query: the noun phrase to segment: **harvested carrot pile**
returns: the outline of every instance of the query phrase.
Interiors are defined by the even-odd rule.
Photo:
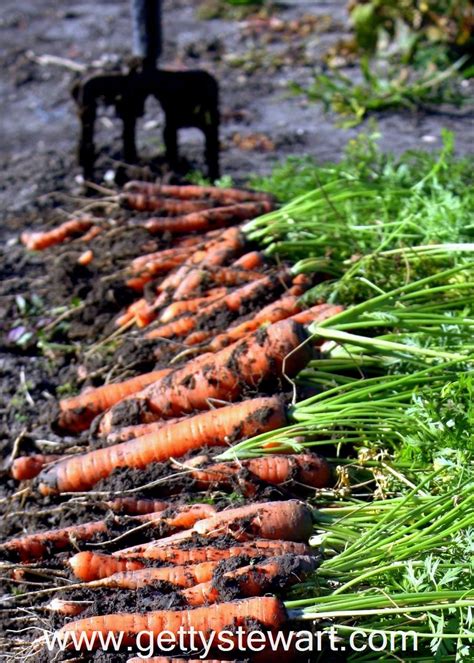
[[[55,228],[21,235],[27,251],[44,251],[48,260],[66,261],[79,293],[84,278],[99,285],[73,306],[58,310],[56,320],[45,320],[37,341],[53,359],[69,316],[82,326],[82,336],[72,337],[62,370],[66,380],[47,412],[37,412],[39,433],[32,439],[15,441],[7,466],[12,493],[5,498],[7,536],[0,544],[6,619],[12,634],[25,613],[32,631],[20,630],[9,640],[16,653],[38,660],[135,661],[142,654],[157,661],[298,661],[294,643],[280,647],[274,638],[300,630],[308,619],[320,640],[310,660],[332,655],[330,633],[346,644],[356,630],[359,638],[416,630],[426,654],[435,641],[464,643],[471,636],[472,586],[472,493],[472,333],[474,326],[474,247],[459,230],[458,242],[433,241],[433,229],[422,226],[434,207],[418,210],[424,195],[441,195],[436,178],[444,173],[443,157],[410,186],[374,180],[327,178],[323,185],[280,207],[270,194],[242,189],[130,182],[119,194],[90,203],[88,218],[79,215]],[[95,204],[104,206],[100,218],[92,214]],[[119,237],[123,244],[106,254]],[[347,661],[360,661],[354,649]],[[255,635],[264,646],[252,648]],[[173,645],[166,649],[165,632]],[[48,646],[56,638],[55,654]]]

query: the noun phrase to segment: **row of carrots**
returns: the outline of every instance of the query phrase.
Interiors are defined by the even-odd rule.
[[[247,241],[240,222],[271,210],[275,204],[267,194],[215,187],[167,186],[133,181],[115,198],[118,205],[140,212],[159,212],[164,217],[133,220],[159,236],[172,234],[174,240],[165,249],[135,258],[126,269],[126,284],[138,297],[116,320],[117,327],[136,325],[143,338],[156,343],[154,351],[158,367],[152,372],[84,391],[78,396],[62,400],[56,426],[69,436],[91,429],[102,441],[86,452],[60,457],[37,454],[15,459],[11,474],[45,496],[88,493],[118,470],[144,470],[161,463],[166,470],[154,496],[92,498],[93,506],[110,514],[102,519],[12,539],[0,546],[2,556],[10,560],[16,581],[33,571],[49,555],[84,549],[63,561],[78,583],[48,589],[54,593],[108,590],[134,591],[152,585],[158,597],[172,590],[177,609],[125,614],[94,615],[94,606],[73,598],[54,598],[47,607],[67,620],[60,632],[126,632],[128,646],[139,631],[161,632],[191,625],[204,633],[257,622],[265,629],[279,628],[288,620],[282,602],[267,592],[280,592],[314,573],[319,558],[307,544],[312,531],[312,511],[305,503],[295,499],[259,503],[261,486],[277,486],[299,496],[331,484],[331,469],[324,459],[312,453],[270,455],[234,462],[214,462],[209,451],[288,424],[288,398],[280,392],[314,355],[305,325],[335,315],[341,308],[323,303],[304,311],[299,298],[312,283],[308,277],[295,274],[286,266],[272,264]],[[93,220],[76,219],[46,233],[23,233],[22,240],[29,249],[43,249],[85,234],[97,225]],[[178,460],[188,482],[187,499],[193,501],[205,491],[238,492],[252,503],[223,510],[207,503],[178,504],[172,500],[184,490],[176,470]],[[135,546],[120,548],[121,541],[137,542]],[[123,411],[135,415],[124,422]],[[103,552],[89,546],[100,543]]]

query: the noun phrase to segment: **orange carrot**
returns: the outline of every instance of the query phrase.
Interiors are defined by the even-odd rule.
[[[165,630],[176,636],[180,633],[184,634],[184,645],[189,646],[189,634],[192,628],[195,633],[200,633],[204,637],[209,638],[210,634],[219,642],[219,634],[224,630],[228,631],[229,625],[235,628],[240,627],[244,628],[244,635],[255,628],[255,622],[259,623],[261,628],[276,630],[282,627],[287,619],[287,613],[283,605],[277,598],[269,596],[247,599],[187,610],[164,610],[141,613],[124,613],[96,616],[67,623],[57,632],[62,641],[67,641],[67,633],[83,634],[83,642],[87,641],[88,647],[98,649],[103,645],[97,634],[105,636],[109,633],[121,634],[121,647],[134,646],[138,633],[147,632],[151,642],[155,641],[157,636]],[[141,645],[144,645],[144,638],[140,637]]]
[[[186,313],[191,313],[199,311],[203,306],[224,296],[227,292],[225,287],[213,289],[212,295],[209,290],[205,296],[204,296],[186,300],[176,301],[166,307],[160,314],[159,318],[162,323],[167,323],[177,318]]]
[[[309,324],[313,322],[319,322],[327,319],[339,313],[343,310],[343,307],[339,305],[327,304],[323,303],[312,307],[293,316],[292,319],[301,324]]]
[[[246,242],[245,237],[239,228],[235,227],[231,227],[224,230],[220,230],[217,235],[210,240],[204,247],[199,248],[193,252],[182,266],[173,273],[168,276],[160,283],[159,288],[161,292],[174,291],[179,285],[188,272],[194,267],[198,265],[203,267],[216,266],[221,265],[242,251]]]
[[[151,463],[185,455],[188,451],[212,445],[227,445],[233,439],[247,437],[283,426],[286,421],[285,409],[282,400],[276,396],[267,398],[257,398],[243,403],[205,412],[164,427],[156,433],[123,443],[77,455],[55,465],[53,471],[43,471],[40,475],[40,492],[45,495],[56,493],[88,490],[100,480],[110,475],[113,470],[120,467],[143,468]]]
[[[190,346],[199,345],[206,341],[213,336],[213,332],[205,330],[198,330],[191,333],[184,339],[184,345]]]
[[[89,265],[92,261],[94,257],[93,251],[89,249],[85,251],[81,254],[77,260],[78,264],[82,265],[80,266],[85,266]]]
[[[115,573],[136,570],[144,568],[145,563],[138,560],[123,558],[110,555],[88,551],[83,551],[78,553],[69,559],[68,563],[72,571],[77,578],[86,582],[107,577]]]
[[[148,195],[177,198],[182,200],[197,199],[210,199],[227,205],[234,203],[250,201],[269,201],[274,200],[269,193],[231,188],[225,188],[209,186],[187,185],[165,185],[154,183],[133,180],[127,183],[124,187],[124,191],[139,192]]]
[[[167,232],[175,234],[195,232],[199,232],[227,226],[238,222],[256,217],[272,210],[274,206],[269,202],[263,201],[261,202],[250,202],[214,208],[203,211],[190,213],[183,216],[171,217],[160,217],[152,218],[144,223],[144,227],[152,234],[161,234]]]
[[[59,244],[71,237],[77,235],[84,233],[94,225],[90,218],[77,218],[65,222],[49,231],[39,232],[23,232],[21,235],[21,240],[28,250],[43,250],[51,246]]]
[[[105,226],[99,225],[93,225],[85,234],[81,236],[80,240],[87,243],[88,242],[92,241],[96,237],[103,232]]]
[[[253,317],[239,325],[229,327],[227,331],[214,337],[208,349],[215,352],[240,339],[259,328],[263,324],[276,322],[287,318],[295,314],[301,310],[297,297],[291,295],[287,295],[280,299],[269,304],[256,313]]]
[[[241,556],[253,558],[258,557],[271,557],[285,554],[302,555],[311,554],[311,550],[305,543],[279,540],[255,539],[250,541],[232,545],[227,547],[207,545],[202,547],[189,547],[183,548],[176,545],[161,546],[152,544],[145,546],[137,546],[115,552],[112,556],[120,560],[124,560],[128,558],[139,559],[146,559],[165,563],[182,565],[187,564],[194,564],[207,561],[217,561]]]
[[[28,456],[21,456],[16,458],[13,462],[11,468],[11,474],[14,479],[18,481],[22,481],[32,479],[38,475],[44,466],[61,458],[60,455],[33,454]]]
[[[260,596],[268,592],[279,590],[303,581],[317,566],[315,557],[307,556],[299,556],[295,557],[287,555],[282,557],[271,558],[255,565],[248,565],[226,573],[216,579],[205,581],[183,590],[182,594],[189,606],[195,607],[214,603],[231,598],[239,598]]]
[[[88,606],[91,602],[73,601],[69,601],[56,598],[49,603],[45,606],[47,610],[69,617],[73,617],[77,616],[83,612]]]
[[[57,423],[61,429],[70,432],[79,432],[88,428],[95,417],[117,403],[124,398],[141,390],[146,386],[168,375],[171,371],[167,368],[134,377],[122,382],[104,385],[77,396],[61,400],[59,404],[61,412]]]
[[[178,416],[196,409],[208,409],[210,398],[221,400],[234,401],[240,397],[245,386],[257,386],[267,379],[281,375],[284,361],[286,375],[291,376],[296,375],[306,364],[311,356],[311,349],[308,344],[300,345],[307,337],[305,328],[294,321],[283,320],[253,334],[214,354],[198,357],[141,392],[150,411],[165,418]]]
[[[286,274],[282,273],[280,276],[274,275],[264,276],[243,285],[229,293],[224,297],[212,302],[207,306],[203,307],[197,316],[188,316],[154,329],[147,334],[146,338],[150,339],[161,338],[170,338],[174,336],[183,336],[188,334],[208,319],[212,319],[222,310],[228,309],[231,312],[236,313],[241,311],[252,302],[261,297],[267,297],[275,290],[282,287],[282,283]]]
[[[257,251],[252,251],[242,256],[238,259],[232,263],[232,267],[236,269],[241,269],[254,270],[258,268],[263,266],[265,262],[264,256],[261,252]]]
[[[169,566],[157,568],[153,567],[117,572],[100,579],[89,582],[87,588],[104,588],[137,589],[142,588],[147,585],[159,582],[166,582],[180,588],[189,588],[199,584],[208,582],[212,579],[213,573],[220,562],[215,561],[211,562],[205,562],[195,565],[173,566]]]
[[[79,525],[74,525],[69,527],[44,531],[22,537],[11,539],[5,543],[0,544],[0,554],[11,559],[18,559],[23,562],[27,562],[32,560],[41,558],[52,553],[70,548],[74,541],[89,541],[95,538],[99,534],[107,532],[107,525],[105,520],[94,522],[90,522]]]
[[[182,252],[180,253],[165,259],[156,260],[147,264],[139,275],[133,276],[125,281],[125,285],[135,291],[140,292],[144,289],[147,283],[148,283],[158,276],[166,274],[183,264],[188,257],[187,253]]]
[[[223,511],[211,517],[197,521],[191,529],[179,532],[173,535],[119,551],[121,556],[142,556],[143,552],[190,540],[196,534],[203,536],[211,540],[223,536],[231,536],[238,542],[250,541],[254,538],[280,539],[298,542],[305,542],[312,533],[312,516],[311,509],[302,502],[294,500],[252,504]]]
[[[162,420],[146,423],[133,425],[122,427],[115,432],[108,433],[106,437],[108,444],[115,444],[140,437],[144,435],[155,433],[165,426],[179,421],[183,418],[176,418],[174,419]],[[102,426],[99,430],[100,434],[105,427],[105,426]]]
[[[133,192],[129,191],[120,194],[119,199],[120,205],[126,208],[142,212],[158,212],[170,216],[175,216],[184,215],[209,209],[213,205],[206,201],[195,200],[185,201],[177,199],[164,199],[157,196],[150,195],[140,192]]]
[[[200,290],[206,289],[212,284],[217,284],[223,287],[233,287],[251,281],[262,278],[262,274],[255,271],[238,269],[233,267],[207,267],[206,269],[198,268],[191,270],[183,280],[174,293],[173,299],[177,301],[188,297],[193,293]]]
[[[165,510],[170,507],[169,503],[160,500],[150,499],[143,499],[132,497],[118,497],[116,498],[105,502],[106,506],[114,512],[118,513],[143,515]]]
[[[27,561],[45,556],[48,553],[68,549],[74,545],[76,541],[89,541],[99,534],[109,533],[109,526],[113,521],[101,520],[82,524],[39,532],[34,534],[12,539],[0,545],[0,554],[10,557],[16,557],[23,561]],[[194,504],[174,507],[170,507],[166,510],[129,517],[128,521],[134,526],[147,522],[153,528],[164,527],[168,530],[188,529],[194,525],[198,520],[206,518],[215,513],[215,507],[209,504]]]
[[[201,469],[193,469],[189,475],[193,480],[195,487],[201,489],[232,488],[235,484],[239,485],[244,495],[253,495],[256,491],[255,481],[261,481],[271,485],[294,484],[299,484],[309,488],[321,488],[329,485],[331,474],[329,466],[325,460],[314,454],[300,454],[296,455],[274,456],[270,455],[241,461],[217,463]],[[172,486],[169,482],[165,488],[172,491]]]

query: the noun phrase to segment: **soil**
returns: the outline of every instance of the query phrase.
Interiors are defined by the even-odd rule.
[[[0,432],[2,540],[20,534],[106,517],[112,522],[108,537],[123,533],[126,521],[111,516],[100,502],[84,504],[63,498],[38,498],[33,488],[12,499],[19,486],[7,475],[12,453],[75,453],[91,443],[88,431],[78,436],[58,435],[54,425],[58,398],[77,393],[79,389],[125,378],[166,365],[176,354],[176,346],[143,340],[139,335],[114,336],[114,319],[137,295],[124,285],[122,271],[132,258],[170,246],[170,236],[154,237],[137,225],[124,228],[125,213],[110,204],[100,215],[113,214],[114,219],[92,243],[93,261],[85,267],[76,261],[89,246],[79,238],[44,253],[27,252],[19,242],[20,231],[56,225],[75,210],[88,206],[93,199],[84,193],[75,154],[78,126],[70,90],[75,75],[69,68],[39,61],[38,56],[50,55],[85,64],[124,62],[129,56],[130,30],[128,1],[58,3],[4,0],[0,13],[1,113],[0,196],[2,257],[0,267]],[[288,154],[311,154],[321,161],[338,159],[347,141],[366,129],[365,123],[353,130],[336,129],[333,117],[324,114],[321,107],[288,93],[288,83],[309,84],[313,68],[330,46],[349,35],[344,0],[320,1],[292,0],[269,11],[283,22],[277,30],[267,29],[266,14],[234,9],[221,13],[218,0],[164,0],[164,65],[206,68],[218,78],[221,89],[221,164],[223,173],[242,185],[252,173],[264,174]],[[156,103],[150,103],[139,124],[138,145],[142,161],[134,168],[122,163],[119,122],[105,109],[97,123],[97,142],[101,151],[95,176],[103,187],[132,178],[162,175],[165,181],[180,182],[184,174],[203,169],[202,137],[195,129],[181,132],[181,161],[178,173],[169,173],[161,156],[163,116]],[[439,147],[442,126],[457,133],[457,153],[468,154],[474,143],[474,125],[470,111],[441,108],[429,113],[388,113],[378,118],[382,148],[400,152],[409,148]],[[101,594],[94,607],[125,610],[146,608],[160,600],[177,607],[176,596],[148,588],[139,593]],[[100,490],[121,490],[168,476],[169,468],[156,466],[144,472],[119,471],[96,487]],[[7,582],[2,592],[16,592],[43,586],[41,577],[31,575],[34,586],[18,584],[4,571]],[[280,499],[289,495],[286,489],[260,486],[254,499]],[[211,496],[222,508],[238,499],[238,476],[232,486],[237,494]],[[49,559],[47,572],[64,573],[64,553]],[[16,613],[1,615],[4,629],[20,628]],[[125,661],[129,656],[98,654],[83,661]],[[201,328],[225,326],[230,320],[220,316],[202,322]],[[44,600],[31,598],[27,603],[35,615]],[[14,638],[0,642],[0,651],[10,652]],[[243,316],[264,303],[264,297],[239,313]],[[46,628],[55,628],[62,620],[45,618]],[[179,490],[190,490],[192,482],[183,478]],[[205,14],[220,14],[214,20],[202,20]],[[144,491],[142,495],[155,497],[160,491]],[[19,644],[15,652],[24,652],[26,645]],[[283,386],[275,379],[273,391]],[[149,215],[133,214],[138,221]]]

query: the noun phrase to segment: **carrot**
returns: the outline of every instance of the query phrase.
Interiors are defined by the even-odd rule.
[[[269,304],[258,312],[250,319],[238,325],[231,327],[225,332],[214,337],[208,349],[215,352],[240,339],[259,328],[262,324],[276,322],[287,318],[301,310],[297,297],[291,295],[287,295],[280,299]]]
[[[184,345],[191,346],[200,345],[207,340],[212,337],[213,333],[212,331],[200,330],[196,330],[198,331],[193,332],[187,336],[184,340]]]
[[[182,591],[182,596],[186,599],[187,605],[194,607],[215,603],[231,598],[239,598],[260,596],[268,592],[279,590],[303,581],[305,577],[314,571],[318,563],[314,556],[287,556],[272,558],[254,565],[248,565],[226,573],[216,578],[192,586]]]
[[[182,418],[176,418],[174,419],[162,420],[146,423],[127,426],[121,428],[115,432],[108,433],[106,439],[108,444],[115,444],[137,438],[146,435],[158,432],[162,428],[167,425],[181,421]],[[99,428],[99,435],[103,429]]]
[[[33,454],[28,456],[21,456],[16,458],[11,465],[11,474],[14,479],[18,481],[22,481],[32,479],[38,475],[44,466],[61,458],[60,455]]]
[[[100,480],[110,475],[115,468],[122,467],[144,468],[151,463],[185,455],[188,451],[209,446],[227,446],[231,440],[257,434],[283,426],[286,420],[285,410],[282,400],[276,396],[267,398],[257,398],[243,403],[201,413],[179,422],[163,427],[158,433],[145,436],[119,444],[77,455],[55,465],[53,471],[43,471],[40,475],[40,492],[45,495],[49,494],[87,490]]]
[[[153,567],[117,572],[100,579],[89,582],[87,588],[115,588],[135,590],[159,582],[166,582],[180,588],[189,588],[199,584],[208,582],[212,579],[213,573],[220,561],[214,561],[212,562],[205,562],[195,565],[173,566],[169,566],[157,568]]]
[[[309,324],[313,322],[319,322],[327,319],[339,313],[343,310],[343,306],[323,303],[312,307],[293,316],[292,319],[301,324]]]
[[[163,280],[158,287],[161,292],[174,291],[179,285],[188,272],[194,267],[198,265],[205,267],[222,265],[228,260],[236,255],[244,249],[246,241],[245,237],[239,228],[233,227],[219,231],[218,235],[213,238],[203,247],[193,252],[182,266]]]
[[[275,378],[282,374],[284,361],[286,375],[291,376],[296,374],[304,367],[311,356],[311,349],[307,344],[301,345],[307,336],[304,327],[293,321],[283,320],[253,334],[214,354],[201,356],[191,361],[141,392],[142,397],[146,398],[147,406],[150,411],[165,418],[178,416],[196,409],[208,409],[210,398],[229,401],[237,400],[246,386],[256,386],[271,377]]]
[[[122,382],[104,385],[77,396],[61,400],[59,404],[61,412],[58,421],[58,425],[62,430],[70,432],[80,432],[87,429],[94,418],[124,398],[137,392],[156,381],[171,373],[169,369],[162,369],[137,376]]]
[[[232,533],[236,539],[246,540],[257,537],[272,539],[280,539],[301,542],[307,541],[312,532],[312,519],[311,510],[302,502],[295,500],[254,504],[227,510],[197,522],[193,527],[193,531],[203,536],[210,535],[214,537],[224,533]],[[183,532],[183,538],[187,538],[187,532]]]
[[[83,235],[80,238],[82,242],[88,242],[92,241],[96,237],[103,232],[105,226],[97,225],[93,225],[90,229],[89,231],[88,231]]]
[[[67,623],[58,631],[58,636],[65,639],[68,633],[83,634],[84,642],[86,641],[96,649],[102,646],[98,633],[105,635],[108,633],[121,634],[121,647],[133,646],[139,633],[147,632],[153,641],[165,630],[177,636],[183,632],[185,645],[189,647],[189,634],[191,629],[207,638],[213,633],[219,642],[219,633],[228,629],[229,625],[244,628],[244,634],[255,629],[255,622],[259,622],[262,628],[275,630],[283,626],[287,619],[287,614],[283,605],[277,598],[268,596],[241,600],[187,610],[163,610],[141,613],[124,613],[96,616]],[[141,646],[144,640],[141,636]]]
[[[26,231],[21,234],[21,242],[30,250],[43,250],[51,246],[59,244],[71,237],[77,235],[84,233],[94,225],[91,219],[87,218],[77,218],[65,222],[49,231],[39,232],[28,232]]]
[[[79,525],[75,525],[63,528],[44,531],[9,540],[5,543],[0,544],[0,554],[8,558],[18,559],[23,562],[26,562],[44,557],[49,554],[70,548],[74,541],[89,541],[95,538],[99,534],[107,532],[107,525],[105,520],[94,522],[90,522]]]
[[[197,521],[192,528],[161,539],[142,544],[120,551],[120,556],[141,555],[144,551],[168,546],[191,539],[197,534],[212,540],[220,536],[231,536],[238,542],[250,541],[254,538],[280,539],[298,542],[305,542],[312,533],[312,517],[311,510],[302,502],[295,500],[252,504],[223,511],[211,517]]]
[[[74,575],[81,580],[87,582],[107,577],[119,572],[132,571],[140,569],[145,566],[144,562],[125,558],[121,558],[110,555],[88,551],[83,551],[78,553],[69,559],[68,563]]]
[[[140,274],[148,269],[150,265],[160,264],[172,258],[183,255],[189,256],[190,250],[199,244],[199,238],[196,236],[194,244],[190,247],[176,247],[168,249],[164,249],[150,253],[138,256],[139,257],[134,258],[128,267],[128,271],[133,274]]]
[[[258,268],[263,266],[265,261],[264,256],[261,252],[257,251],[253,251],[248,253],[247,253],[232,263],[232,267],[236,269],[241,269],[254,270]]]
[[[85,602],[69,601],[56,598],[49,603],[45,606],[47,610],[69,617],[73,617],[77,616],[83,612],[88,606],[89,602]]]
[[[85,251],[81,254],[77,260],[78,264],[82,265],[80,266],[85,266],[89,265],[92,261],[94,257],[93,251],[89,249]]]
[[[170,216],[176,216],[183,215],[208,209],[211,205],[206,201],[201,201],[195,200],[189,201],[185,201],[177,199],[165,199],[140,192],[133,192],[129,191],[120,194],[119,199],[120,205],[129,209],[142,212],[156,212],[163,213]]]
[[[164,275],[183,264],[188,257],[187,253],[182,252],[171,257],[153,261],[147,264],[139,275],[129,278],[125,281],[125,285],[135,291],[140,292],[145,288],[146,284],[153,280],[156,276]]]
[[[190,213],[183,216],[173,217],[160,217],[152,218],[144,223],[144,227],[152,234],[161,234],[167,232],[174,234],[199,232],[227,226],[244,220],[251,219],[272,210],[274,206],[269,202],[264,201],[260,202],[250,202],[214,208],[203,211]]]
[[[114,512],[116,513],[135,514],[141,515],[153,513],[166,510],[170,505],[168,503],[161,500],[149,499],[143,499],[131,497],[118,497],[116,498],[105,502],[106,506]]]
[[[227,547],[208,545],[201,547],[188,547],[184,548],[174,545],[160,546],[157,541],[145,546],[137,546],[112,553],[120,560],[131,558],[137,559],[141,558],[171,564],[176,564],[180,565],[198,563],[206,561],[217,561],[242,556],[253,558],[258,557],[271,557],[285,554],[306,555],[311,554],[311,549],[304,543],[280,540],[254,539],[254,540],[233,545]]]
[[[286,276],[283,272],[280,276],[275,275],[262,277],[245,284],[232,291],[224,297],[214,302],[203,308],[197,316],[188,316],[154,329],[146,335],[146,339],[165,338],[170,338],[174,336],[183,336],[190,333],[196,328],[201,326],[207,319],[215,317],[222,310],[228,309],[228,311],[235,313],[239,312],[258,298],[267,297],[275,290],[282,287],[282,282]]]
[[[268,484],[277,485],[295,483],[303,485],[309,488],[321,488],[329,485],[331,474],[329,466],[325,460],[314,454],[299,454],[301,455],[268,456],[240,461],[217,463],[202,469],[192,470],[189,475],[194,481],[194,485],[199,489],[230,488],[238,483],[244,495],[253,495],[256,491],[255,481],[262,481]],[[166,487],[171,490],[170,483]]]
[[[140,327],[144,327],[151,323],[158,316],[162,299],[161,295],[155,299],[154,303],[143,308],[135,314],[136,324]],[[202,306],[207,307],[214,302],[222,299],[226,293],[226,288],[222,287],[223,288],[215,288],[215,293],[202,298]],[[182,308],[188,308],[188,313],[192,313],[193,306],[186,307],[187,302],[175,302],[180,304]],[[199,310],[200,306],[194,306],[195,310]]]
[[[127,183],[124,187],[124,191],[134,191],[149,195],[178,198],[183,200],[194,199],[211,199],[224,204],[230,204],[239,202],[254,201],[269,201],[273,200],[272,196],[267,193],[231,188],[224,188],[209,186],[187,185],[162,185],[157,183],[153,183],[133,180]]]
[[[197,312],[204,305],[221,298],[227,293],[226,288],[222,287],[220,288],[214,288],[212,292],[210,291],[204,296],[186,300],[176,301],[166,307],[160,314],[159,318],[162,323],[166,323],[179,317],[183,314]]]
[[[190,296],[193,293],[199,290],[204,289],[211,284],[217,284],[224,287],[233,287],[249,281],[253,281],[262,277],[261,273],[255,271],[238,269],[233,267],[221,267],[210,267],[191,270],[175,291],[173,298],[175,300],[180,300]]]

